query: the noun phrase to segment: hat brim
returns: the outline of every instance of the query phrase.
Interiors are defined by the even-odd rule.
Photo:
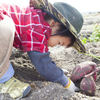
[[[56,16],[56,19],[60,21],[66,28],[68,28],[71,33],[75,36],[76,40],[74,43],[73,48],[80,52],[84,52],[85,54],[86,50],[84,46],[78,37],[76,33],[78,32],[76,30],[71,23],[58,11],[53,5],[46,0],[30,0],[30,5],[32,8],[32,6],[38,9],[40,9],[46,12],[52,14],[55,18]]]

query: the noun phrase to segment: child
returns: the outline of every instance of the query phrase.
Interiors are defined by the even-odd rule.
[[[32,0],[30,4],[35,7],[20,7],[16,5],[14,5],[0,4],[0,92],[3,93],[9,93],[9,95],[13,98],[21,98],[27,95],[31,89],[30,85],[29,84],[20,82],[20,81],[13,77],[14,73],[14,70],[10,62],[9,63],[9,59],[12,49],[12,45],[16,48],[28,53],[29,57],[31,61],[34,65],[37,70],[40,74],[41,75],[49,81],[56,82],[60,83],[62,85],[68,90],[73,91],[77,91],[79,90],[70,79],[66,76],[62,70],[62,69],[58,68],[54,62],[53,62],[49,56],[48,47],[49,46],[54,47],[52,46],[59,45],[69,47],[74,46],[74,48],[81,52],[85,52],[85,48],[84,47],[81,43],[77,36],[83,24],[83,18],[79,12],[73,7],[65,3],[58,2],[53,5],[52,5],[45,0]]]

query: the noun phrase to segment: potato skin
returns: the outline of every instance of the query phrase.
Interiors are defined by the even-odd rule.
[[[94,80],[92,76],[88,77],[83,78],[80,84],[80,89],[82,93],[89,95],[94,96],[96,91],[96,85]]]

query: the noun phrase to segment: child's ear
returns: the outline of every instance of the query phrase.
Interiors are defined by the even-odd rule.
[[[53,20],[52,19],[49,25],[52,27],[55,25],[55,21]]]
[[[57,27],[61,25],[59,22],[56,22],[53,20],[52,19],[49,25],[52,27],[57,26]]]

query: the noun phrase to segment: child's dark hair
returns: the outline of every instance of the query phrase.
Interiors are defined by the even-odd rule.
[[[73,45],[76,40],[75,36],[68,30],[58,35],[63,36],[70,37],[71,38],[71,42],[68,46],[67,44],[67,48],[73,46]],[[59,30],[58,28],[57,33],[61,32],[67,29],[65,26],[61,24]],[[47,21],[47,20],[54,19],[48,14],[47,14],[44,19]]]

